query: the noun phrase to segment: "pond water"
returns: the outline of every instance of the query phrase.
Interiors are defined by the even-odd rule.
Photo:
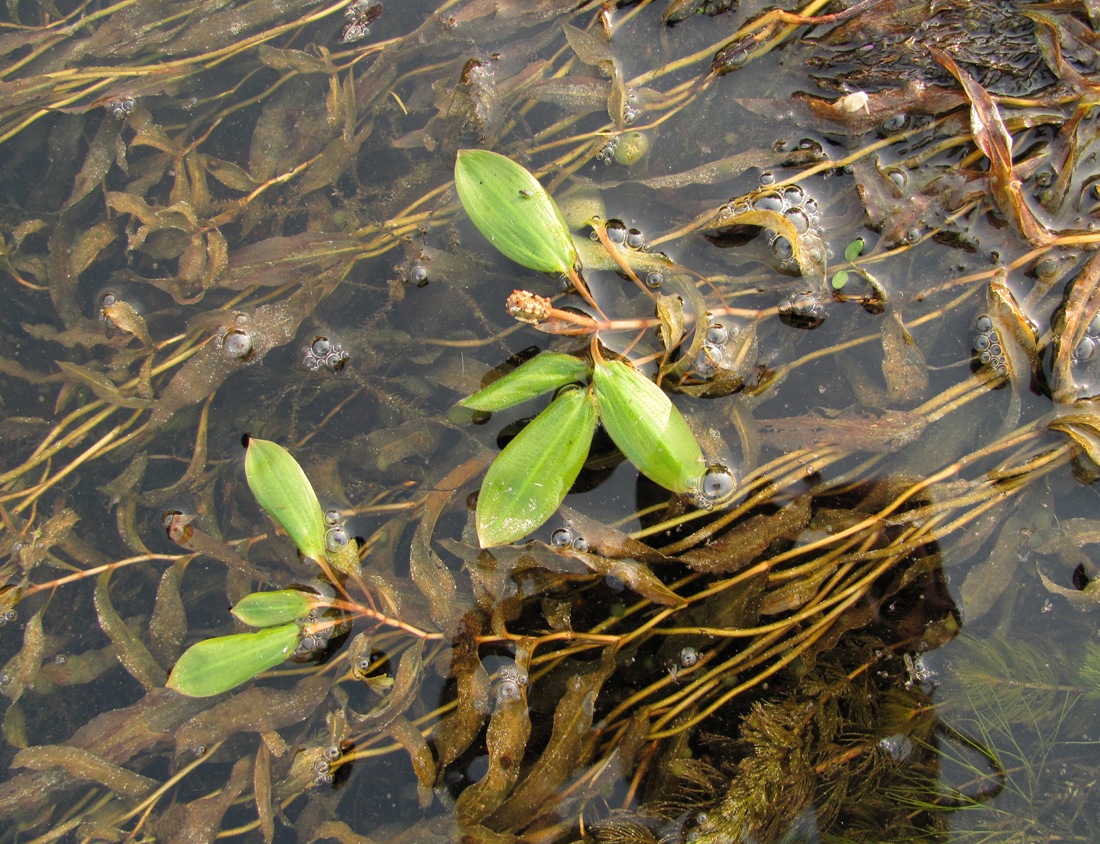
[[[0,330],[0,692],[4,697],[0,822],[3,841],[605,842],[1096,841],[1100,676],[1097,486],[1100,470],[1100,277],[1095,90],[1100,82],[1100,11],[1092,1],[817,0],[781,13],[756,0],[315,2],[201,0],[59,3],[11,0],[0,31],[0,182],[3,192]],[[492,224],[529,238],[543,187],[561,206],[580,270],[573,281],[508,260],[474,224],[453,187],[460,149],[498,151],[541,182],[503,197]],[[491,413],[457,405],[489,383],[552,351],[573,374]],[[246,625],[229,611],[248,595],[288,589],[314,611]],[[310,480],[275,472],[267,499],[242,443],[282,445]],[[516,290],[549,299],[541,317],[510,316]],[[619,394],[600,384],[617,356],[633,363]],[[171,671],[206,641],[217,662]],[[288,635],[299,661],[258,653]],[[207,698],[179,693],[243,670]],[[323,549],[305,555],[315,509]]]

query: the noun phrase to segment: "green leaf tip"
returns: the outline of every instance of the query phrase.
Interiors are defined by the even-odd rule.
[[[261,507],[293,540],[303,555],[316,561],[324,560],[326,551],[324,514],[311,484],[302,468],[288,451],[274,442],[251,437],[248,441],[245,460],[245,471],[248,484]]]
[[[597,420],[592,393],[586,389],[574,389],[562,393],[509,443],[489,468],[479,494],[475,518],[479,542],[484,549],[514,542],[545,523],[561,504],[587,459]]]
[[[566,223],[557,205],[534,176],[521,165],[502,155],[488,150],[468,149],[458,151],[455,168],[455,185],[462,205],[477,228],[502,254],[527,268],[542,272],[568,273],[579,260]]]
[[[316,604],[316,596],[298,589],[289,588],[283,590],[253,593],[246,596],[234,606],[232,613],[243,623],[252,627],[265,628],[286,623],[307,615]]]
[[[461,406],[475,410],[492,412],[502,410],[573,383],[587,381],[590,367],[583,361],[571,355],[545,352],[527,361],[517,368],[460,402]]]
[[[694,492],[697,488],[705,468],[702,452],[694,435],[684,418],[662,389],[641,373],[621,361],[599,362],[594,370],[593,381],[600,420],[620,451],[647,477],[669,490],[680,493]]]
[[[297,648],[300,629],[295,622],[250,633],[237,634],[204,640],[190,647],[178,660],[167,681],[166,686],[190,697],[208,697],[228,691],[289,658]]]

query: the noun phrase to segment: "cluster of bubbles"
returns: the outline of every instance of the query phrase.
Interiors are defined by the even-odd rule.
[[[251,359],[253,351],[253,339],[251,334],[245,327],[248,322],[248,317],[244,314],[238,313],[235,317],[234,326],[220,326],[217,331],[217,342],[219,347],[226,356],[244,361]]]
[[[973,348],[977,356],[978,362],[984,366],[988,366],[1001,375],[1007,374],[1007,361],[993,320],[988,314],[981,314],[975,319],[974,328]]]
[[[8,624],[16,622],[18,618],[18,613],[14,609],[10,609],[0,615],[0,627],[6,626]]]
[[[641,251],[646,251],[648,247],[643,233],[637,228],[627,227],[622,220],[612,218],[605,223],[605,231],[609,241],[617,246],[624,246],[632,250]],[[596,233],[592,232],[589,238],[595,241],[599,239]]]
[[[737,481],[732,471],[722,464],[715,463],[708,466],[701,476],[690,483],[689,494],[694,505],[700,509],[708,511],[715,508],[724,506],[731,502],[737,487]]]
[[[708,325],[703,345],[692,364],[692,374],[703,381],[713,378],[721,371],[729,368],[727,358],[726,348],[733,335],[728,327],[721,323],[715,322]]]
[[[912,740],[908,736],[899,733],[884,737],[879,740],[878,745],[879,750],[897,763],[902,763],[908,760],[913,753],[914,747]]]
[[[649,150],[650,140],[644,132],[634,131],[610,137],[594,158],[606,165],[614,162],[628,167],[634,165],[645,157]],[[637,111],[628,105],[624,111],[624,122],[628,125],[633,122],[637,115]]]
[[[781,215],[790,225],[798,239],[798,250],[814,264],[823,264],[827,256],[827,249],[820,225],[821,217],[818,203],[797,184],[771,188],[775,176],[769,172],[761,174],[761,184],[764,189],[748,197],[735,198],[719,209],[719,216],[732,218],[731,222],[736,222],[737,218],[753,212],[766,212]],[[788,272],[797,272],[799,267],[795,245],[785,234],[766,227],[765,232],[774,259],[779,269]]]
[[[318,787],[326,785],[332,786],[336,783],[335,767],[345,753],[338,744],[331,744],[323,749],[320,758],[313,764],[313,785]]]
[[[680,650],[678,655],[679,663],[682,668],[690,668],[696,665],[700,658],[700,654],[694,647],[686,646]]]
[[[588,541],[573,530],[568,521],[565,526],[554,530],[551,535],[550,539],[550,543],[552,547],[564,549],[570,547],[582,553],[589,551],[589,545]]]
[[[133,97],[125,96],[109,100],[104,106],[108,113],[114,118],[120,120],[127,118],[132,114],[136,107],[136,101]]]
[[[333,653],[349,632],[350,626],[346,622],[344,613],[331,607],[326,609],[314,607],[305,618],[301,620],[301,629],[295,651],[288,657],[291,661],[300,663],[323,662]]]
[[[527,673],[515,665],[509,665],[501,668],[498,673],[498,680],[495,693],[498,705],[503,705],[520,701],[523,695],[523,690],[528,684],[529,678]]]
[[[341,370],[349,359],[349,355],[341,345],[324,336],[316,336],[310,344],[303,349],[303,365],[309,370],[315,372],[323,368],[331,372],[337,372]]]
[[[326,528],[325,541],[326,548],[329,552],[334,553],[344,548],[350,543],[351,539],[344,526],[342,517],[338,511],[334,510],[325,511],[324,520]]]
[[[340,42],[345,43],[355,42],[369,35],[369,26],[382,12],[382,4],[369,2],[371,0],[357,0],[345,9],[345,27],[341,35]]]
[[[802,328],[816,328],[825,320],[825,305],[824,298],[821,294],[807,291],[803,291],[790,294],[781,299],[777,306],[777,311],[781,320],[790,326]]]

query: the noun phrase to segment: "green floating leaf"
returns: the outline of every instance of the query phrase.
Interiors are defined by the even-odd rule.
[[[299,625],[292,622],[278,627],[273,627],[251,633],[238,634],[204,640],[192,646],[178,660],[167,681],[167,687],[192,697],[209,697],[229,690],[287,659],[296,650],[299,634]]]
[[[538,271],[567,273],[577,262],[577,253],[564,218],[553,200],[533,175],[520,165],[501,155],[487,150],[474,149],[458,151],[455,169],[455,185],[464,208],[477,228],[505,256],[524,266]]]
[[[847,283],[849,279],[849,273],[845,270],[838,270],[833,276],[831,280],[831,286],[836,290],[842,289]]]
[[[854,261],[862,253],[864,246],[864,242],[863,238],[857,238],[849,243],[845,249],[844,254],[845,261]]]
[[[481,411],[497,411],[510,407],[572,383],[587,380],[589,368],[585,362],[574,356],[554,353],[543,353],[533,358],[491,384],[460,402],[462,406]]]
[[[477,532],[482,548],[512,543],[546,522],[561,504],[587,458],[597,421],[595,405],[590,390],[575,389],[562,393],[509,443],[489,468],[479,494],[476,515]]]
[[[689,426],[669,398],[658,386],[632,367],[619,360],[596,365],[593,378],[599,417],[611,438],[626,457],[647,477],[664,487],[676,492],[687,492],[697,487],[705,467],[701,450]]]
[[[293,540],[304,556],[318,561],[325,560],[325,540],[326,530],[323,513],[317,497],[305,473],[290,453],[276,443],[256,438],[249,438],[245,461],[245,470],[248,483],[258,502],[274,521],[280,525]]]
[[[316,604],[316,596],[298,589],[286,589],[275,591],[252,593],[243,598],[231,611],[243,623],[255,628],[264,628],[282,624],[307,615]]]

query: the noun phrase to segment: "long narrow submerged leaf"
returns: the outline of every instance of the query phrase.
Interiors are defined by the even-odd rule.
[[[662,486],[675,492],[689,492],[698,482],[705,468],[700,447],[683,417],[665,393],[655,384],[632,367],[619,360],[596,365],[593,380],[600,419],[614,442],[623,453],[644,475]]]
[[[249,438],[245,461],[245,470],[248,483],[258,502],[274,521],[279,524],[294,541],[304,556],[320,561],[325,559],[325,531],[324,516],[316,494],[303,470],[287,450],[273,442],[256,438]]]
[[[497,411],[510,407],[572,383],[588,379],[588,365],[575,356],[553,353],[543,353],[526,362],[516,369],[460,402],[462,406],[481,411]]]
[[[297,648],[299,629],[297,623],[291,622],[281,626],[269,628],[251,633],[238,634],[204,640],[192,646],[178,660],[167,681],[167,687],[192,697],[208,697],[227,691],[284,661]]]
[[[557,205],[533,175],[520,165],[501,155],[487,150],[474,149],[458,151],[455,169],[455,185],[464,208],[477,228],[505,256],[526,267],[543,272],[568,272],[577,262],[577,253],[565,221]]]
[[[233,607],[232,614],[245,624],[253,627],[264,628],[286,623],[307,615],[316,602],[314,597],[299,589],[285,589],[283,590],[253,593],[246,596]]]
[[[498,546],[515,541],[544,523],[557,509],[575,480],[587,457],[596,426],[596,411],[591,392],[587,390],[571,390],[559,396],[509,443],[489,468],[478,499],[476,518],[478,537],[482,547]]]

